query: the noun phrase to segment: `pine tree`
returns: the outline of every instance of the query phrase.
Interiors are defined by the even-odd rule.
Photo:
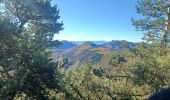
[[[140,43],[136,49],[136,56],[135,63],[133,66],[132,73],[131,73],[133,77],[133,84],[138,85],[138,87],[141,87],[146,86],[145,90],[146,90],[145,94],[146,96],[158,91],[163,88],[167,87],[169,84],[169,74],[168,74],[170,71],[168,67],[164,61],[162,60],[168,60],[169,58],[168,56],[169,52],[167,51],[169,42],[170,26],[170,1],[168,0],[138,0],[138,5],[136,6],[137,12],[138,13],[142,15],[143,19],[135,20],[133,18],[133,25],[135,25],[138,30],[143,31],[144,31],[144,40],[146,40],[146,42],[142,43]]]
[[[25,95],[26,98],[35,99],[43,99],[47,98],[48,92],[45,90],[50,89],[58,89],[56,80],[55,79],[56,71],[55,64],[50,61],[52,60],[48,58],[50,52],[47,51],[47,49],[53,46],[58,44],[59,41],[53,40],[53,36],[61,30],[63,23],[58,23],[59,15],[59,11],[57,6],[51,6],[51,0],[1,0],[1,5],[3,9],[0,14],[1,19],[0,20],[0,78],[0,99],[13,99],[17,96],[21,96]]]
[[[167,47],[169,42],[170,26],[170,1],[168,0],[138,0],[138,5],[136,7],[137,13],[141,14],[143,18],[138,20],[132,19],[134,25],[136,26],[137,30],[144,31],[144,40],[145,40],[150,43],[156,43],[161,44],[161,48],[165,48]]]

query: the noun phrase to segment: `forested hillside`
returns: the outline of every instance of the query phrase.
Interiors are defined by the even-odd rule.
[[[97,42],[94,43],[89,41],[84,43],[78,43],[65,41],[61,42],[57,40],[54,40],[54,35],[57,34],[64,29],[63,26],[64,22],[60,22],[59,10],[58,6],[51,4],[51,0],[0,0],[0,76],[0,100],[145,100],[155,93],[167,88],[170,87],[170,51],[169,44],[170,36],[169,38],[170,30],[170,2],[167,0],[138,0],[136,7],[137,13],[143,16],[142,19],[132,18],[132,23],[137,30],[143,32],[143,42],[133,43],[125,41]],[[163,99],[164,95],[163,93],[157,96]]]
[[[127,53],[131,51],[129,50],[134,50],[135,46],[136,48],[136,43],[125,41],[116,41],[106,42],[102,44],[99,44],[94,41],[82,42],[84,43],[76,45],[75,42],[62,41],[60,46],[54,49],[53,53],[52,53],[50,58],[52,58],[54,62],[57,62],[58,64],[58,66],[63,67],[66,69],[67,69],[77,66],[84,64],[85,64],[91,60],[91,64],[100,64],[98,63],[106,64],[103,67],[111,66],[112,61],[109,60],[122,59],[125,59],[125,55],[123,55],[120,53],[118,52]],[[116,55],[115,58],[110,56],[111,55]],[[112,58],[109,59],[108,55],[109,56]],[[106,65],[107,62],[108,65]],[[77,65],[78,64],[80,65]]]

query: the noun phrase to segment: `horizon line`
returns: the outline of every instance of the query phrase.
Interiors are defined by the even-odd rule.
[[[57,40],[59,41],[63,41],[76,42],[89,42],[87,41],[92,42],[99,41],[106,42],[117,41],[121,41],[134,42],[134,43],[138,42],[142,42],[144,40],[140,41],[135,41],[123,40],[116,40],[112,39],[114,40]]]

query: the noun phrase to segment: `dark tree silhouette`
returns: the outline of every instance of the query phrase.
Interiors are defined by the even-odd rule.
[[[161,91],[156,93],[151,96],[150,96],[148,100],[170,100],[170,88],[166,88],[168,89],[164,89]]]

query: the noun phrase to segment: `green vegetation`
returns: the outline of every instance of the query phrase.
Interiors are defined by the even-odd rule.
[[[57,46],[59,43],[53,40],[53,36],[61,30],[62,30],[63,23],[58,23],[59,13],[57,6],[51,6],[51,0],[1,0],[1,7],[5,9],[0,11],[0,81],[0,100],[30,100],[34,99],[41,100],[112,100],[122,99],[129,100],[140,100],[146,99],[152,94],[170,86],[170,63],[169,32],[169,7],[170,3],[165,0],[139,0],[137,7],[137,13],[144,15],[145,18],[141,20],[137,20],[133,19],[133,24],[139,29],[145,32],[144,37],[145,42],[138,43],[135,48],[129,47],[126,41],[116,41],[122,45],[121,49],[115,50],[104,47],[97,47],[96,45],[88,44],[70,49],[65,53],[59,52],[54,55],[59,55],[62,54],[62,56],[54,59],[51,58],[52,52],[52,47]],[[114,44],[110,43],[109,46]]]
[[[57,20],[59,19],[58,10],[56,6],[52,7],[50,4],[50,0],[43,1],[41,0],[1,0],[3,10],[1,10],[0,19],[0,59],[0,100],[8,100],[20,97],[32,99],[47,99],[48,92],[46,91],[49,89],[55,89],[57,86],[55,78],[56,73],[55,70],[55,64],[51,62],[52,61],[46,57],[50,54],[46,49],[52,46],[57,44],[57,41],[53,41],[53,36],[61,30],[62,30],[62,23],[58,23]]]

